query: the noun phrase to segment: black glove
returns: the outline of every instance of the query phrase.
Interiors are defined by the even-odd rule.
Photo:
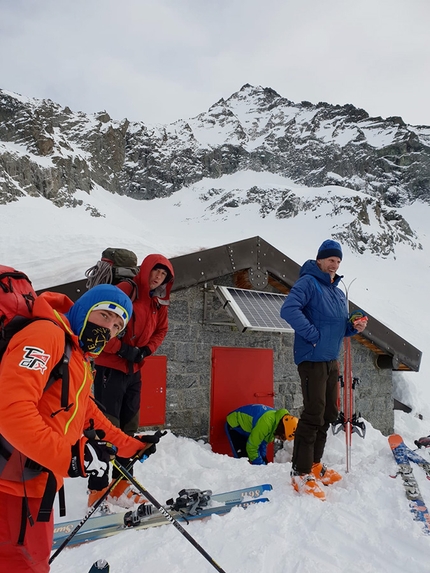
[[[140,361],[140,351],[139,347],[134,347],[121,341],[121,347],[117,354],[119,356],[132,363]]]
[[[147,447],[144,451],[142,455],[144,457],[148,457],[156,452],[156,445],[160,439],[166,432],[161,432],[159,429],[155,434],[151,435],[139,435],[135,436],[136,439],[146,444],[152,444]]]
[[[148,356],[152,353],[148,346],[144,346],[139,348],[140,351],[141,359],[142,360]]]
[[[68,472],[69,477],[86,477],[90,475],[97,477],[102,477],[109,472],[109,463],[111,458],[118,449],[109,442],[96,439],[88,439],[84,436],[72,446],[72,457]]]
[[[151,354],[150,348],[146,346],[142,347],[134,347],[123,342],[122,341],[120,350],[117,353],[118,356],[125,359],[129,362],[134,363],[138,363],[142,361],[145,357]]]

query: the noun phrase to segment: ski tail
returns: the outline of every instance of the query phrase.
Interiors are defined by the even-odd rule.
[[[402,437],[398,434],[393,434],[388,437],[389,444],[392,450],[393,450],[398,447],[403,443],[403,441]]]
[[[246,500],[246,498],[256,498],[261,496],[265,492],[272,490],[272,485],[267,483],[255,486],[247,487],[240,489],[221,493],[212,495],[211,500],[216,502],[225,503],[232,503],[241,502]]]

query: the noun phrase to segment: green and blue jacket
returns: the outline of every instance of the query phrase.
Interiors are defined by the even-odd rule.
[[[267,444],[274,441],[276,428],[283,416],[289,413],[287,409],[276,410],[268,406],[260,404],[251,404],[239,408],[233,411],[228,414],[226,420],[231,429],[248,437],[246,445],[246,449],[248,457],[252,464],[259,465],[264,464],[267,451]]]

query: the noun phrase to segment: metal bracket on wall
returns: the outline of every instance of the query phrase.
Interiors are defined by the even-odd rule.
[[[206,282],[202,288],[203,294],[203,316],[202,325],[210,325],[223,326],[236,327],[235,321],[215,321],[208,318],[208,294],[215,294],[215,290],[213,286],[209,286]]]

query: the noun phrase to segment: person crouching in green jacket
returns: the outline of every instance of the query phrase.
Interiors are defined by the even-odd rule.
[[[226,418],[225,429],[234,457],[248,457],[251,464],[258,465],[267,464],[267,445],[276,439],[293,441],[298,420],[285,409],[276,410],[268,406],[260,404],[249,404],[241,407],[229,413]]]

